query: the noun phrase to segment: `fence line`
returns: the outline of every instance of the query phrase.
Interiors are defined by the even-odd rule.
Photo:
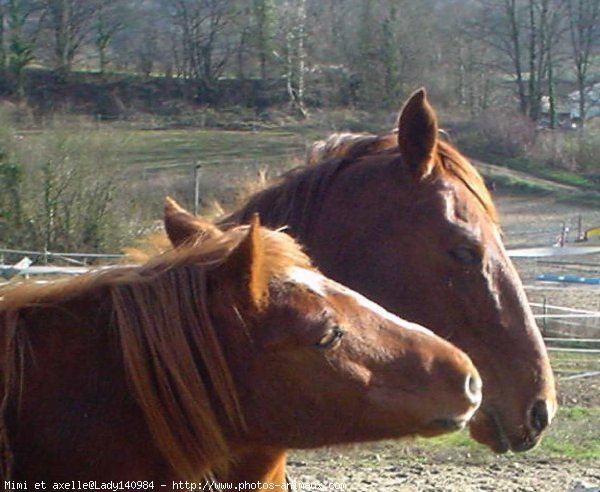
[[[565,347],[560,347],[546,346],[547,350],[553,352],[551,351],[558,352],[565,352],[583,354],[600,354],[600,349],[569,348]]]
[[[583,344],[600,345],[600,338],[577,338],[555,337],[544,337],[547,348],[550,352],[558,352],[563,353],[567,352],[577,354],[600,354],[600,348],[568,347],[556,346],[563,344]],[[600,312],[596,311],[571,308],[540,303],[530,303],[531,307],[548,309],[562,312],[562,314],[549,314],[533,315],[537,318],[544,319],[575,319],[577,318],[588,319],[600,318]],[[117,254],[81,253],[61,253],[43,252],[24,250],[0,249],[0,253],[25,254],[57,258],[64,258],[70,256],[77,258],[121,258],[125,255]],[[18,272],[24,275],[35,274],[73,274],[77,275],[83,273],[93,268],[70,267],[29,267]],[[582,375],[577,375],[569,378],[574,379],[578,377],[585,377]],[[110,266],[106,266],[103,268],[110,268]],[[597,375],[595,372],[591,375]]]
[[[560,381],[565,381],[593,377],[600,376],[600,371],[588,371],[590,372],[586,372],[568,376],[564,376],[560,378],[562,380]]]
[[[600,345],[600,338],[575,338],[569,339],[571,338],[555,337],[544,337],[544,340],[553,342],[558,341],[556,342],[573,343],[599,343]]]
[[[600,318],[600,313],[596,314],[534,314],[534,318],[539,319],[557,319],[580,318]]]
[[[593,314],[600,316],[600,311],[595,311],[583,309],[576,308],[572,308],[561,306],[551,305],[543,303],[537,303],[531,302],[529,306],[535,307],[539,307],[547,309],[552,309],[560,311],[571,312],[578,313]]]
[[[4,253],[7,254],[28,255],[35,256],[43,256],[51,258],[63,258],[67,257],[78,258],[121,258],[125,255],[121,254],[114,254],[92,253],[71,253],[63,252],[59,253],[55,252],[45,251],[17,250],[11,249],[0,249],[0,254]]]

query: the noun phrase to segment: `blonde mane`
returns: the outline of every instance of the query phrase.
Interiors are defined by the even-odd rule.
[[[211,307],[208,303],[209,280],[215,268],[222,264],[244,235],[245,228],[238,228],[216,239],[163,254],[142,267],[122,267],[43,285],[28,283],[0,290],[0,361],[2,368],[1,386],[2,394],[0,428],[1,476],[7,481],[11,475],[12,462],[6,420],[8,408],[17,408],[23,384],[24,359],[30,334],[21,319],[24,310],[54,306],[68,300],[85,303],[85,296],[105,290],[112,306],[114,326],[119,341],[127,379],[158,448],[179,477],[196,480],[214,470],[220,471],[227,468],[231,449],[222,428],[223,414],[233,432],[243,436],[245,425],[234,382],[210,315]],[[278,275],[292,264],[309,265],[309,260],[288,236],[263,230],[263,234],[270,275]],[[232,323],[240,323],[232,312]],[[207,462],[212,469],[206,469]]]

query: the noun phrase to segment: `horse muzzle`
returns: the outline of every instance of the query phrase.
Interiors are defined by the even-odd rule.
[[[481,403],[482,399],[482,383],[478,373],[471,373],[465,378],[462,398],[468,406],[463,413],[452,415],[446,415],[432,420],[429,424],[432,429],[441,432],[450,432],[460,430],[466,427],[471,419],[475,414]]]
[[[487,446],[500,455],[509,451],[518,452],[525,452],[535,447],[540,442],[544,432],[550,424],[556,411],[556,405],[545,400],[536,400],[528,409],[525,414],[523,423],[509,427],[502,418],[501,414],[495,407],[482,407],[472,420],[470,426],[471,436],[477,441]]]

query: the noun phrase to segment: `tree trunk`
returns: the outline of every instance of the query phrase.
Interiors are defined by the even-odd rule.
[[[304,101],[305,87],[306,58],[305,39],[306,17],[306,0],[298,0],[298,11],[297,15],[298,19],[297,44],[298,62],[298,66],[297,70],[298,74],[298,81],[296,102],[298,109],[304,118],[308,117],[308,113],[306,109]]]
[[[550,45],[548,48],[548,96],[549,104],[550,128],[554,130],[557,126],[557,122],[555,102],[554,83],[552,49]]]
[[[539,118],[537,106],[535,102],[536,98],[537,72],[537,29],[534,8],[534,0],[529,0],[529,27],[530,31],[529,48],[529,81],[528,85],[529,89],[528,94],[528,113],[531,119],[536,120]]]
[[[521,114],[527,114],[528,110],[527,95],[526,96],[525,85],[521,64],[521,47],[518,22],[516,8],[516,0],[508,0],[505,5],[509,19],[511,38],[513,49],[513,60],[514,64],[517,87],[519,102],[519,106]]]
[[[55,47],[55,59],[56,69],[59,74],[63,76],[69,72],[70,68],[70,61],[69,57],[70,45],[70,36],[69,32],[70,20],[70,9],[69,0],[51,0],[50,5],[54,29]]]

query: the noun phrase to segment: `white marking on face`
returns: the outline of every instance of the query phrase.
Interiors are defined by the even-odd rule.
[[[445,191],[443,194],[445,207],[444,211],[444,215],[446,219],[452,222],[456,216],[455,209],[455,194],[450,191]]]
[[[417,331],[426,335],[435,336],[433,332],[422,326],[405,320],[388,311],[379,305],[353,290],[326,277],[316,271],[298,267],[293,267],[288,270],[288,277],[292,282],[303,285],[324,298],[328,292],[341,294],[351,297],[362,307],[372,312],[382,318],[396,325],[401,328]]]
[[[321,296],[325,297],[326,293],[325,284],[327,279],[318,272],[304,268],[293,266],[288,271],[288,278],[294,283],[303,285],[313,292]]]

